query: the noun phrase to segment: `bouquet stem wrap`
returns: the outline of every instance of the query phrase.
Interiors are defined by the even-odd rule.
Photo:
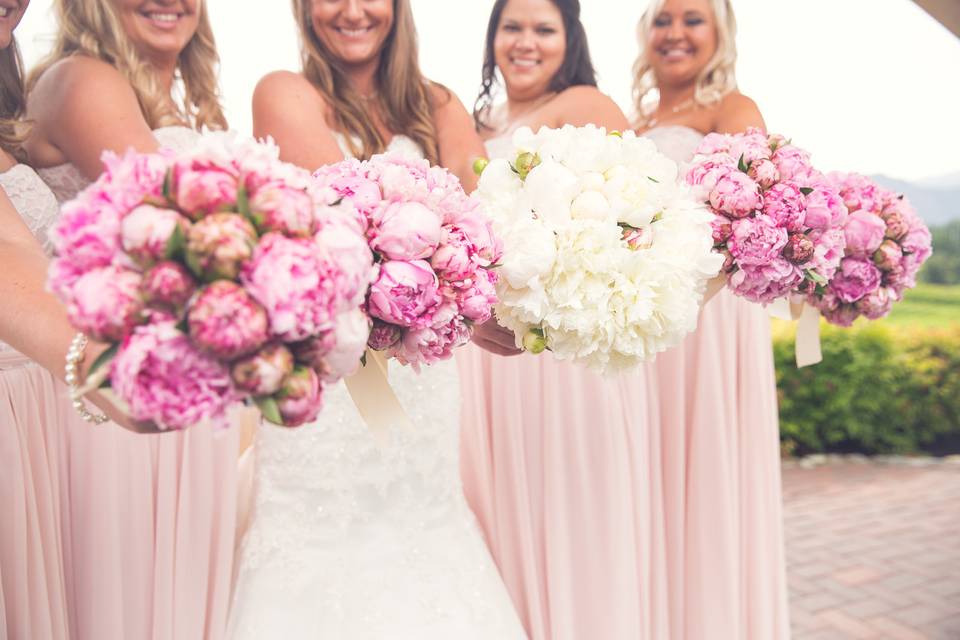
[[[382,448],[389,443],[389,429],[397,427],[412,427],[412,422],[400,403],[388,380],[388,363],[384,353],[368,349],[366,353],[365,365],[344,380],[348,391],[361,416]]]

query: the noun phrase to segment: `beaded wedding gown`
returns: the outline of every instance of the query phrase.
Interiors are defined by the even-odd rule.
[[[463,495],[458,470],[459,382],[455,363],[447,361],[416,371],[390,362],[390,382],[414,427],[393,426],[388,444],[379,445],[360,416],[343,383],[325,388],[323,413],[315,423],[289,430],[264,424],[256,438],[256,467],[252,519],[240,550],[238,571],[228,635],[231,640],[275,639],[510,640],[526,637]],[[423,156],[418,147],[407,137],[395,136],[389,150]]]

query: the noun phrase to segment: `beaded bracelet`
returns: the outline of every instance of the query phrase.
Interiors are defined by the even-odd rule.
[[[104,414],[95,415],[88,411],[79,390],[79,380],[78,366],[84,359],[84,354],[88,339],[83,333],[78,333],[73,339],[66,355],[65,374],[65,380],[69,391],[73,406],[82,419],[97,426],[106,422],[110,419]]]

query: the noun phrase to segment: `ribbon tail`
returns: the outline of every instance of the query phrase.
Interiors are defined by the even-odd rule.
[[[379,352],[368,350],[366,354],[366,363],[356,373],[345,380],[347,388],[361,416],[381,447],[386,447],[389,443],[389,434],[391,427],[412,427],[412,422],[403,408],[388,381],[388,370],[386,358]]]
[[[820,336],[820,311],[811,305],[801,305],[802,309],[799,314],[799,320],[796,337],[796,365],[800,368],[816,364],[822,361],[822,354]]]

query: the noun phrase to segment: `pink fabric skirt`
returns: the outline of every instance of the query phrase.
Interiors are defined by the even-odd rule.
[[[768,312],[723,290],[703,308],[698,329],[678,348],[659,356],[653,367],[660,387],[663,486],[670,588],[671,640],[780,640],[789,638],[789,631],[782,520],[780,458],[776,388]]]
[[[588,638],[643,640],[669,638],[662,491],[660,484],[657,393],[648,370],[605,378],[585,368],[555,361],[549,354],[501,358],[470,346],[457,351],[464,394],[461,443],[461,466],[466,496],[481,524],[494,557],[530,637],[536,640],[581,640]]]
[[[52,566],[44,583],[30,588],[16,575],[8,581],[6,549],[1,556],[8,626],[12,615],[7,589],[25,593],[31,604],[12,607],[17,619],[39,608],[43,597],[54,603],[48,615],[59,629],[69,628],[73,640],[125,640],[131,638],[159,640],[219,639],[223,636],[229,604],[236,521],[238,429],[215,431],[203,425],[184,432],[147,436],[130,433],[110,423],[96,427],[79,421],[71,407],[64,387],[33,365],[29,374],[17,370],[2,373],[6,381],[2,421],[15,423],[15,429],[4,429],[3,437],[9,439],[13,430],[25,442],[41,442],[29,449],[18,445],[18,455],[30,464],[30,476],[21,470],[9,475],[4,464],[4,480],[25,502],[40,505],[49,513],[47,520],[34,523],[19,513],[24,533],[16,544],[35,544],[26,557]],[[2,538],[12,537],[6,520],[0,526]],[[51,479],[40,483],[35,479],[38,474]],[[47,637],[43,633],[12,637]]]

